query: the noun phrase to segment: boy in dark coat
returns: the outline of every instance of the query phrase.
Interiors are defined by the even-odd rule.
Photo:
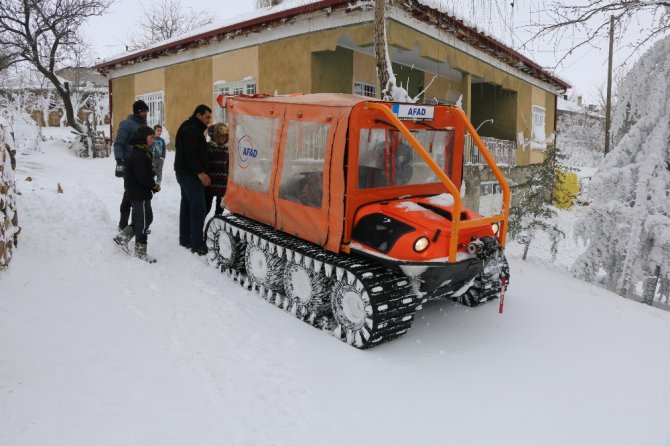
[[[211,209],[213,199],[215,202],[215,215],[221,215],[223,211],[221,204],[221,199],[225,195],[227,184],[228,174],[229,154],[227,145],[229,134],[229,130],[226,124],[222,123],[218,123],[208,128],[208,133],[211,139],[208,144],[208,168],[207,173],[211,180],[210,186],[205,188],[206,200],[206,213]]]
[[[136,237],[135,250],[135,256],[149,263],[153,263],[157,260],[147,254],[147,231],[153,220],[153,214],[151,206],[151,200],[154,193],[160,191],[160,185],[154,181],[155,174],[153,163],[153,154],[152,150],[153,138],[153,130],[146,125],[137,130],[130,140],[131,150],[125,162],[124,183],[127,198],[130,200],[132,208],[132,219],[133,225],[124,229],[114,240],[123,247],[121,242],[125,240],[126,245],[133,235]]]

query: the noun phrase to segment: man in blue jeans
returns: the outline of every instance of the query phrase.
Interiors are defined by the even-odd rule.
[[[206,173],[208,165],[208,148],[204,133],[211,119],[211,110],[208,106],[201,104],[196,107],[191,117],[182,123],[177,132],[175,140],[176,153],[174,166],[176,177],[181,189],[180,220],[179,225],[179,241],[180,245],[190,249],[199,255],[203,255],[207,253],[203,235],[204,220],[206,215],[205,194],[205,188],[211,184],[211,180]]]

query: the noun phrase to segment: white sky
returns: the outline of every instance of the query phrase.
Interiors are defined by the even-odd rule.
[[[91,19],[84,29],[85,35],[91,39],[94,51],[98,57],[104,58],[125,51],[124,42],[133,30],[143,13],[142,3],[138,0],[116,0],[109,12],[104,16]],[[605,40],[594,43],[591,47],[578,50],[555,69],[555,73],[574,87],[572,94],[584,96],[587,102],[597,102],[597,89],[604,89],[606,79],[608,42]],[[547,69],[553,69],[561,55],[554,51],[555,45],[545,42],[534,42],[531,47],[524,49],[520,45],[529,39],[530,33],[525,27],[541,19],[543,0],[517,0],[514,10],[514,48]],[[214,20],[221,20],[254,11],[255,0],[222,1],[218,0],[181,0],[183,6],[207,11],[212,14]],[[503,25],[511,22],[511,13],[505,20],[493,19],[479,22],[479,28],[489,30],[492,35],[500,36],[503,41],[509,44],[512,32]],[[626,62],[628,66],[638,55],[631,57],[631,48],[623,47],[615,52],[615,68]],[[571,41],[563,41],[558,49],[570,48]],[[451,4],[462,2],[469,5],[471,0],[450,0]],[[635,30],[632,26],[627,41],[633,40]],[[144,5],[150,5],[150,0],[143,0]],[[470,11],[472,6],[466,6],[463,11]]]

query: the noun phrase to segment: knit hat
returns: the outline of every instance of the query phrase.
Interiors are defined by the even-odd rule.
[[[212,139],[218,136],[228,136],[229,132],[228,126],[224,123],[217,123],[208,127],[208,134]]]
[[[138,100],[133,103],[133,114],[137,114],[142,111],[147,110],[148,112],[149,108],[148,105],[143,101],[142,100]]]

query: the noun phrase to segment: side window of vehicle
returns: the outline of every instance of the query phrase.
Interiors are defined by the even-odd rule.
[[[391,144],[390,138],[390,134],[383,129],[364,129],[360,129],[358,181],[358,189],[365,189],[376,188],[390,186],[387,174],[387,159],[386,154]]]
[[[322,207],[325,158],[326,149],[330,128],[329,124],[296,120],[289,121],[279,194],[280,199],[292,201],[309,207],[318,208]]]
[[[276,119],[245,115],[237,115],[235,119],[234,139],[230,156],[230,164],[232,168],[232,180],[237,184],[257,192],[265,193],[269,192],[270,179],[272,172],[273,158],[277,135],[277,129],[278,123]]]

